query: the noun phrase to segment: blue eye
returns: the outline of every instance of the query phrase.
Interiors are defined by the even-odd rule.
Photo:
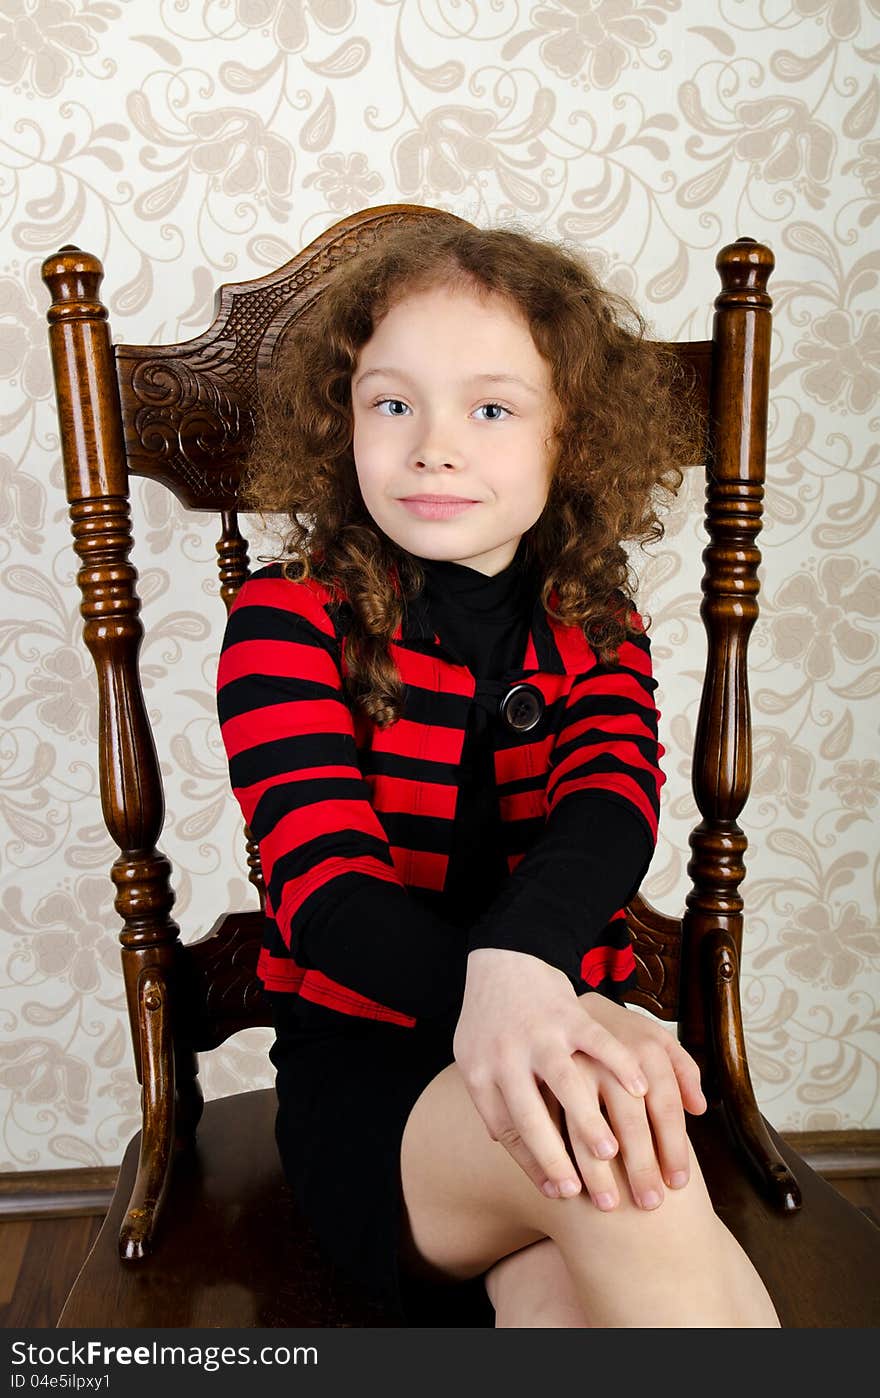
[[[390,398],[384,398],[376,401],[373,406],[378,409],[388,405],[395,404],[408,409],[408,406],[401,400]],[[509,416],[512,415],[510,410],[498,403],[490,402],[479,405],[478,411],[488,408],[496,409]],[[485,420],[494,422],[504,420],[496,416]],[[392,416],[404,416],[402,413],[393,412],[383,415]]]

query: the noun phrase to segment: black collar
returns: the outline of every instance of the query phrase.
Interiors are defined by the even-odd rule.
[[[397,643],[423,654],[433,655],[458,663],[457,658],[444,646],[431,623],[425,597],[422,593],[405,603],[403,621],[393,637]],[[578,674],[578,667],[567,666],[557,646],[546,610],[539,595],[533,605],[530,623],[530,637],[536,654],[538,671],[553,674]],[[534,673],[536,667],[532,667],[522,673]],[[551,595],[551,601],[555,606],[555,590]]]

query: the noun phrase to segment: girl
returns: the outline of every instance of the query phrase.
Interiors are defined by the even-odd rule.
[[[396,226],[339,268],[277,353],[265,391],[244,504],[287,518],[286,557],[258,570],[241,588],[229,615],[218,672],[218,709],[233,789],[262,855],[268,915],[258,971],[273,1009],[279,1154],[296,1200],[330,1259],[400,1324],[429,1324],[479,1300],[495,1326],[777,1326],[778,1319],[759,1277],[711,1206],[683,1116],[705,1110],[697,1065],[668,1030],[623,1003],[637,976],[624,910],[647,870],[656,841],[662,776],[648,634],[634,606],[623,540],[662,538],[655,495],[681,486],[679,463],[699,459],[703,429],[681,388],[673,355],[645,338],[645,321],[626,300],[601,287],[582,257],[515,228],[480,230],[453,217]]]

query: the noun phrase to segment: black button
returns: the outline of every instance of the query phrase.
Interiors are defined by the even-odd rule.
[[[544,698],[540,691],[534,686],[522,683],[511,688],[500,703],[500,715],[509,728],[517,732],[530,731],[540,722],[544,711]]]

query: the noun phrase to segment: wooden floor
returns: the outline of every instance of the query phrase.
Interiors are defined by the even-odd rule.
[[[68,1292],[101,1226],[102,1216],[0,1222],[0,1328],[54,1327]],[[829,1183],[880,1227],[880,1176],[831,1179]]]
[[[0,1221],[0,1328],[54,1327],[70,1288],[101,1226],[103,1216],[50,1218],[32,1221]]]

